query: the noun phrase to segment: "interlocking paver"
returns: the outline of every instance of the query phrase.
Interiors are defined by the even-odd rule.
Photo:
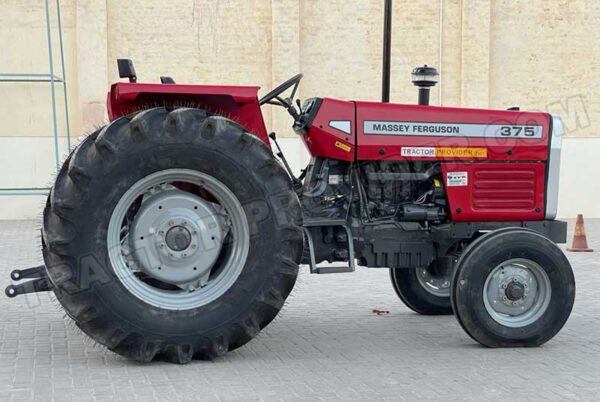
[[[587,220],[586,225],[590,247],[597,249],[595,253],[567,254],[573,265],[577,281],[577,298],[572,317],[558,336],[539,349],[486,349],[474,343],[461,329],[453,317],[423,317],[410,312],[397,298],[390,285],[387,270],[363,268],[352,274],[311,276],[303,266],[297,285],[279,317],[251,343],[214,362],[195,361],[185,367],[159,362],[145,365],[126,360],[95,345],[66,318],[49,292],[12,299],[0,297],[0,399],[76,401],[123,400],[291,401],[378,400],[495,400],[499,399],[528,400],[598,399],[600,390],[600,220]],[[0,221],[0,287],[8,286],[10,269],[41,264],[37,221]],[[389,310],[389,315],[376,316],[370,311],[374,308]]]

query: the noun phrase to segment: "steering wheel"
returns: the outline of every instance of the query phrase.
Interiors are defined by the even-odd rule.
[[[286,101],[286,99],[281,98],[279,95],[287,90],[293,86],[293,89],[291,95],[288,99],[293,99],[299,84],[304,74],[297,74],[272,90],[259,100],[259,105],[269,104],[286,107],[287,108],[291,105],[291,101]]]

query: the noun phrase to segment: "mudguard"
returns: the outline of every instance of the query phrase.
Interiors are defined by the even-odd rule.
[[[260,87],[256,86],[197,85],[138,83],[130,83],[120,82],[112,85],[107,100],[108,115],[111,121],[117,118],[139,110],[160,106],[182,106],[198,108],[232,119],[259,138],[270,148],[270,145],[257,95]]]

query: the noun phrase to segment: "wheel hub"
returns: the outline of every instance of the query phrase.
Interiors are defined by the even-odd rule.
[[[511,282],[507,287],[505,293],[507,298],[512,301],[516,301],[520,299],[524,296],[525,290],[524,284],[517,282]]]
[[[186,249],[190,246],[192,239],[190,232],[183,226],[177,225],[168,230],[165,236],[165,241],[168,248],[174,251],[182,251]]]
[[[134,267],[159,280],[191,290],[204,286],[208,280],[211,270],[221,251],[222,241],[228,229],[228,224],[218,205],[186,192],[173,188],[145,197],[131,228],[131,239],[134,261]]]
[[[484,302],[486,309],[492,318],[501,324],[510,327],[522,327],[536,320],[545,310],[549,302],[551,289],[548,278],[543,269],[533,261],[522,259],[513,259],[498,266],[489,274],[484,287]]]

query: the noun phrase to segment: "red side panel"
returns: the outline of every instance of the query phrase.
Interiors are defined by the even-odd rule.
[[[545,173],[548,154],[551,123],[550,114],[499,110],[471,109],[410,105],[385,104],[370,102],[357,102],[357,160],[405,160],[442,161],[443,178],[453,221],[501,221],[540,220],[544,218]]]
[[[472,160],[460,152],[465,148],[486,149],[476,160],[529,161],[546,161],[548,154],[548,145],[550,118],[547,113],[538,113],[514,111],[458,108],[414,105],[386,104],[374,102],[356,102],[357,110],[357,160],[364,160],[432,160],[432,156],[418,156],[418,153],[427,151],[417,149],[410,157],[408,151],[417,148],[445,148],[445,152],[432,155],[437,160]],[[373,127],[373,122],[380,124],[392,124],[386,134],[374,134],[367,129]],[[531,127],[535,132],[535,138],[526,138],[523,127]],[[433,127],[447,130],[446,134],[426,132]],[[501,136],[498,131],[503,127],[509,127],[505,136]],[[448,151],[449,148],[458,148],[457,152]],[[408,148],[403,155],[402,147]],[[453,128],[460,132],[452,132]]]
[[[259,87],[253,86],[223,86],[201,85],[159,84],[131,83],[124,83],[120,82],[112,85],[107,101],[108,114],[111,121],[117,118],[142,109],[159,106],[184,106],[200,108],[231,119],[243,126],[246,130],[253,133],[270,147],[264,122],[257,96]]]
[[[313,157],[322,157],[348,161],[353,161],[355,157],[355,139],[356,135],[355,116],[355,107],[353,102],[339,100],[327,98],[323,98],[322,102],[314,119],[306,134],[302,137],[308,149]]]
[[[545,163],[442,163],[443,178],[449,203],[450,210],[453,221],[480,221],[541,220],[544,216]]]

